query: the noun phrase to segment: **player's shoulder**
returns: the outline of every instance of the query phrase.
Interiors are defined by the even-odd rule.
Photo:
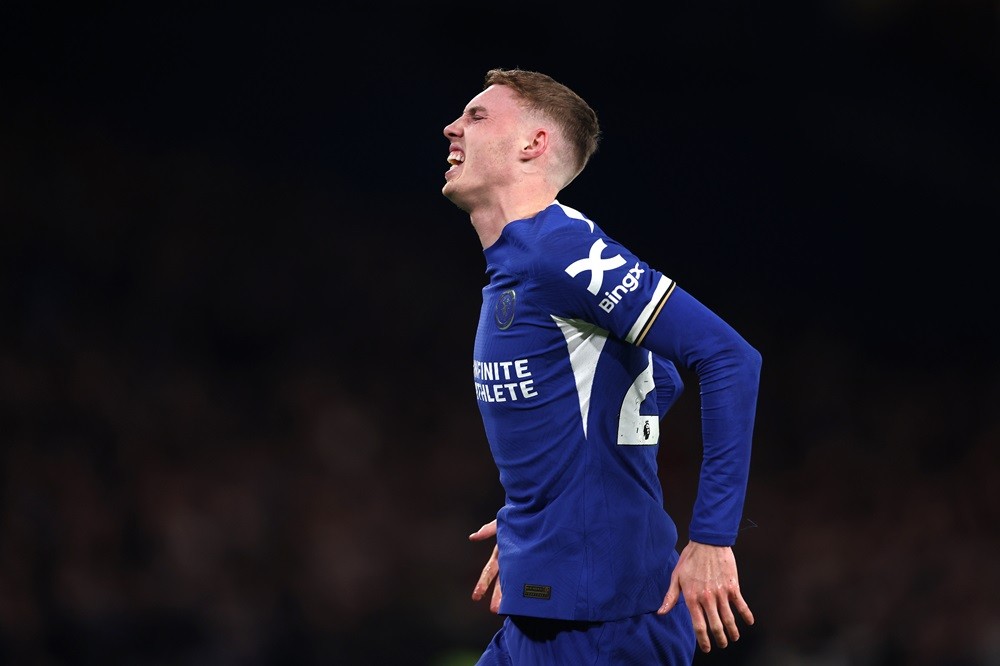
[[[574,208],[556,200],[540,213],[537,218],[543,228],[555,232],[571,232],[589,234],[600,232],[597,225],[584,213]]]
[[[584,213],[559,201],[555,201],[535,216],[531,225],[531,233],[545,245],[552,243],[561,246],[566,244],[583,243],[593,243],[594,238],[605,235],[599,226]]]
[[[565,268],[582,257],[590,256],[595,243],[601,243],[606,236],[599,226],[583,213],[556,200],[532,217],[513,222],[504,229],[504,243],[494,253],[504,252],[506,260],[529,265],[533,274],[540,275],[551,271],[562,274]]]
[[[555,201],[523,224],[510,225],[511,229],[538,263],[545,264],[562,261],[563,255],[579,253],[581,247],[589,247],[601,231],[584,213]]]

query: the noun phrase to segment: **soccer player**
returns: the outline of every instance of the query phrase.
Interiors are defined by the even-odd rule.
[[[450,150],[442,193],[468,215],[484,250],[487,278],[474,348],[473,380],[485,431],[506,498],[495,519],[469,537],[474,540],[496,537],[496,548],[472,594],[479,600],[496,578],[492,608],[505,619],[478,662],[483,665],[626,664],[691,664],[697,645],[703,652],[739,639],[738,617],[753,625],[753,615],[741,593],[733,550],[745,501],[761,364],[761,354],[723,320],[665,274],[613,238],[585,214],[557,200],[557,195],[580,174],[597,148],[601,133],[595,111],[575,92],[541,72],[495,68],[486,74],[484,87],[444,131]],[[676,525],[666,511],[656,466],[660,419],[682,390],[677,365],[696,373],[700,387],[703,463],[689,529],[690,541],[678,553]]]

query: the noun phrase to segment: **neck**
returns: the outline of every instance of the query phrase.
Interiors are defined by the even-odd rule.
[[[499,199],[477,207],[469,211],[470,220],[480,239],[483,249],[490,247],[499,237],[504,227],[513,221],[532,217],[543,210],[555,200],[557,192],[542,192],[533,197],[508,200]]]

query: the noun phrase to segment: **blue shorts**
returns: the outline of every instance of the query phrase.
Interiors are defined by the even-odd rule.
[[[694,660],[696,641],[690,614],[682,598],[670,613],[662,617],[654,612],[614,621],[586,622],[508,616],[475,666],[575,666],[583,664],[597,666],[690,666]]]

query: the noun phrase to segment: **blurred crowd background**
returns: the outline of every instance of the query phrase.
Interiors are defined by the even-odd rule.
[[[744,529],[736,548],[743,590],[758,620],[735,646],[697,657],[697,664],[1000,665],[999,372],[994,226],[1000,219],[1000,5],[991,0],[665,6],[660,17],[569,8],[375,8],[97,3],[73,8],[5,2],[0,20],[0,664],[470,666],[501,622],[469,594],[492,545],[469,543],[467,535],[492,518],[503,499],[481,427],[469,367],[485,264],[467,218],[440,195],[447,145],[441,130],[477,91],[490,66],[545,70],[587,97],[602,119],[605,141],[590,167],[559,199],[585,212],[729,320],[764,356],[764,371]],[[701,459],[696,378],[686,374],[687,392],[664,422],[661,455],[666,502],[684,537]]]

